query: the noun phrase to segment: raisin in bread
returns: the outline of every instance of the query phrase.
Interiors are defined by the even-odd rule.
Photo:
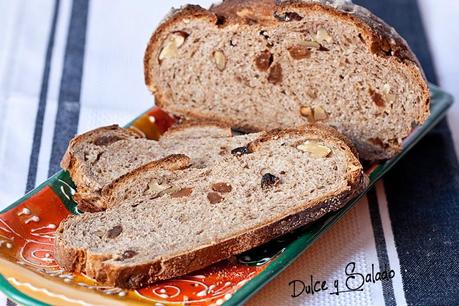
[[[317,219],[329,212],[339,209],[365,188],[367,181],[358,159],[342,138],[330,129],[311,126],[300,129],[276,130],[264,133],[242,147],[235,147],[217,163],[205,168],[189,168],[177,171],[168,182],[175,189],[159,194],[155,191],[130,198],[103,212],[72,216],[63,221],[56,232],[55,247],[56,260],[65,270],[84,273],[98,281],[107,285],[125,288],[139,288],[160,280],[183,275],[257,246]],[[144,175],[144,170],[133,175]]]
[[[77,192],[74,196],[74,200],[78,203],[79,210],[92,212],[106,209],[106,203],[100,199],[103,190],[114,181],[121,177],[138,168],[171,155],[185,153],[191,158],[187,161],[179,158],[174,164],[170,160],[166,160],[170,171],[190,167],[202,168],[219,160],[220,156],[227,153],[229,147],[241,145],[257,136],[252,135],[232,137],[231,129],[226,126],[212,122],[185,122],[171,128],[157,141],[143,138],[138,134],[130,130],[121,128],[115,125],[99,128],[75,137],[70,143],[66,153],[61,163],[62,168],[68,171],[77,188]]]
[[[191,118],[213,118],[244,131],[255,131],[298,126],[307,122],[321,122],[335,127],[354,143],[364,160],[380,160],[392,157],[400,151],[402,142],[416,126],[422,124],[429,115],[429,90],[420,65],[404,39],[391,27],[362,7],[343,1],[324,1],[227,0],[206,10],[198,6],[187,6],[172,13],[159,27],[151,37],[144,59],[146,83],[155,96],[157,105],[176,115]]]

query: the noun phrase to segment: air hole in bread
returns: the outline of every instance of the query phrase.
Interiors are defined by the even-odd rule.
[[[216,18],[217,16],[216,24],[217,26],[221,26],[225,25],[226,21],[226,17],[222,15],[218,15],[217,13]]]

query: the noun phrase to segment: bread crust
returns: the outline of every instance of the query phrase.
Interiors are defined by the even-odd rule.
[[[309,126],[301,129],[275,130],[267,132],[252,142],[248,146],[255,150],[258,145],[265,141],[277,138],[287,133],[292,134],[304,134],[312,137],[332,139],[345,150],[348,159],[347,186],[335,193],[325,194],[321,197],[309,202],[285,215],[269,220],[264,224],[250,229],[223,240],[184,253],[158,258],[154,261],[142,264],[126,266],[115,265],[107,260],[112,257],[108,255],[93,254],[83,249],[77,249],[67,245],[63,239],[62,233],[72,217],[61,223],[56,233],[55,248],[56,261],[66,270],[85,273],[89,276],[104,284],[123,288],[138,288],[146,286],[154,282],[186,274],[253,248],[309,223],[316,220],[330,212],[342,208],[346,203],[364,190],[367,185],[368,181],[358,160],[341,136],[329,129],[313,126]],[[83,219],[89,216],[84,214]]]
[[[161,43],[170,28],[175,24],[187,19],[197,18],[206,20],[217,27],[225,27],[235,25],[249,25],[253,22],[265,25],[274,25],[278,20],[273,16],[293,10],[298,12],[313,11],[329,15],[340,20],[352,23],[362,30],[364,40],[370,52],[395,64],[401,65],[413,75],[422,89],[423,98],[421,102],[422,108],[417,117],[417,122],[423,123],[430,114],[430,93],[424,73],[416,57],[404,39],[390,26],[363,7],[347,2],[327,0],[226,0],[220,4],[213,6],[208,10],[198,6],[187,6],[172,13],[159,27],[153,34],[148,44],[145,54],[144,61],[145,83],[153,93],[155,97],[156,104],[166,110],[185,117],[199,119],[209,119],[209,116],[169,105],[166,95],[156,86],[155,78],[149,71],[152,64],[154,50],[159,50]],[[217,118],[224,124],[229,125],[234,129],[246,132],[257,132],[263,130],[263,126],[258,126],[255,119],[249,124],[241,125],[236,118]],[[371,160],[383,160],[393,157],[401,151],[401,143],[388,143],[381,153],[372,154]],[[402,135],[403,140],[409,135]]]

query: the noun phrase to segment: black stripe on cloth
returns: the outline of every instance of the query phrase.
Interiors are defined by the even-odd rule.
[[[77,133],[80,109],[80,96],[82,83],[85,49],[87,24],[89,4],[89,0],[73,0],[72,8],[65,52],[63,70],[60,87],[57,113],[55,123],[53,141],[48,173],[49,176],[60,170],[59,162],[64,154],[70,139]]]
[[[17,306],[17,304],[12,301],[8,299],[7,298],[6,305],[9,306]]]
[[[384,181],[390,217],[402,274],[406,300],[409,305],[459,305],[459,287],[457,283],[459,276],[459,267],[457,255],[459,251],[459,173],[459,166],[447,121],[443,120],[411,151],[391,170]],[[408,42],[420,61],[430,82],[437,83],[437,79],[417,2],[413,0],[358,1],[364,4],[397,29]]]
[[[380,271],[388,271],[391,269],[389,259],[387,252],[387,249],[379,207],[375,187],[367,194],[370,216],[375,239],[376,250],[379,264]],[[387,279],[389,280],[382,281],[382,287],[384,300],[386,305],[392,306],[396,305],[394,290],[392,279]]]
[[[49,79],[51,67],[51,61],[53,54],[57,20],[59,14],[60,0],[55,0],[49,36],[48,40],[41,86],[37,114],[36,114],[34,135],[33,136],[32,149],[29,161],[29,167],[26,186],[26,193],[33,189],[35,187],[39,155],[41,144],[45,111],[46,107],[48,91]]]

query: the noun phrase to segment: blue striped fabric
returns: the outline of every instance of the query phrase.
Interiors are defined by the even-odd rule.
[[[29,165],[29,169],[25,193],[32,190],[35,186],[38,162],[38,159],[42,136],[44,117],[48,93],[49,78],[55,38],[57,19],[60,5],[60,1],[56,0],[54,4],[54,10],[50,30],[46,53],[45,63],[42,80],[40,91],[39,104],[35,121],[35,127],[32,146],[32,151],[30,155]]]
[[[459,288],[457,284],[459,280],[459,168],[449,128],[445,119],[440,124],[419,143],[388,175],[385,180],[385,185],[391,221],[403,279],[406,299],[409,305],[459,305]],[[355,3],[365,6],[393,26],[407,41],[419,59],[429,81],[437,85],[437,79],[417,2],[413,0],[386,0],[382,1],[366,0],[356,0]],[[386,300],[386,305],[393,305],[390,301]]]
[[[80,110],[80,100],[84,58],[89,4],[89,0],[74,0],[73,3],[64,59],[64,65],[59,94],[58,109],[56,118],[50,163],[48,171],[49,177],[60,170],[59,163],[66,150],[69,140],[77,133]]]

